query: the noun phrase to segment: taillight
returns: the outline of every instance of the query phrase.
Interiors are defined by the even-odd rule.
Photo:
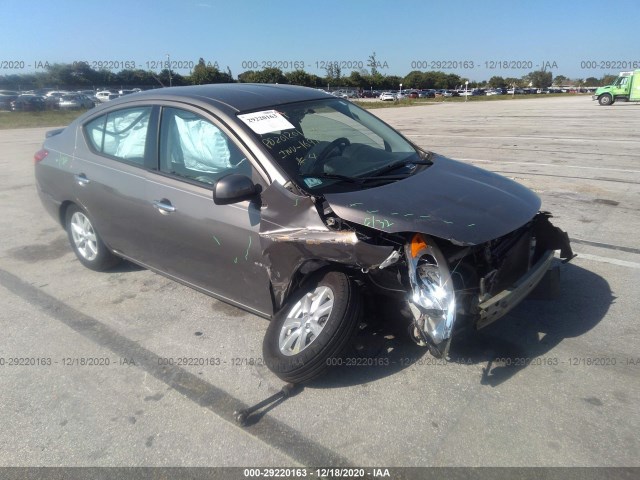
[[[41,161],[45,158],[46,158],[49,152],[45,149],[41,149],[34,154],[34,163],[37,163]]]

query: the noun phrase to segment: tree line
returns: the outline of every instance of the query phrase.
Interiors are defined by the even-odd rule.
[[[375,52],[367,65],[372,68],[352,72],[345,76],[337,65],[329,65],[324,76],[315,75],[300,69],[286,72],[276,68],[267,68],[260,70],[250,70],[240,73],[235,79],[229,67],[224,72],[216,65],[207,64],[202,57],[187,76],[168,69],[157,72],[139,69],[124,69],[118,72],[104,69],[93,69],[87,62],[75,62],[71,64],[57,63],[46,66],[42,72],[6,75],[0,76],[0,88],[15,90],[32,90],[42,88],[81,89],[138,87],[144,88],[238,82],[245,83],[270,83],[291,84],[319,88],[351,88],[361,90],[396,90],[402,84],[402,89],[454,89],[464,85],[467,79],[456,74],[439,71],[413,71],[404,76],[384,75],[376,68]],[[605,75],[601,78],[571,79],[561,75],[555,76],[549,71],[540,70],[529,73],[519,78],[495,76],[483,81],[470,81],[467,88],[498,87],[529,87],[543,88],[571,83],[579,87],[593,87],[612,83],[616,75]]]

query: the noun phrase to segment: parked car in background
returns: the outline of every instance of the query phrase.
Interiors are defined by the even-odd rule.
[[[42,96],[34,95],[21,95],[14,100],[10,102],[10,107],[11,111],[42,111],[46,109],[46,104],[44,99]]]
[[[89,109],[95,107],[94,101],[84,95],[78,94],[69,94],[61,97],[59,101],[59,105],[60,109]]]
[[[45,95],[45,97],[49,98],[58,99],[65,95],[71,94],[74,92],[55,90],[49,90]]]
[[[365,306],[372,312],[391,304],[396,315],[384,320],[398,324],[416,344],[427,348],[435,357],[446,357],[455,327],[483,328],[509,312],[535,288],[554,261],[555,249],[566,261],[573,257],[567,234],[551,224],[549,212],[540,212],[541,199],[529,189],[500,175],[422,149],[370,113],[352,103],[313,89],[288,85],[218,84],[153,90],[109,102],[78,117],[68,127],[48,132],[43,148],[34,155],[37,191],[46,210],[66,229],[70,244],[81,264],[95,270],[106,270],[125,258],[228,303],[271,320],[263,341],[263,363],[284,381],[297,383],[314,379],[346,351],[359,328]]]
[[[383,101],[392,101],[396,100],[396,95],[390,92],[384,92],[380,94],[379,99]]]
[[[117,94],[107,90],[103,90],[105,91],[100,91],[95,94],[96,98],[101,102],[106,102],[117,98],[120,96]]]
[[[11,108],[10,104],[19,97],[19,92],[10,90],[0,90],[0,110],[10,110]]]

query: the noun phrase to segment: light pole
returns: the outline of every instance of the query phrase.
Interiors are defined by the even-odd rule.
[[[399,97],[400,98],[402,98],[402,83],[400,83],[399,86],[400,86]]]
[[[166,54],[167,58],[167,64],[169,75],[169,81],[170,87],[172,86],[172,82],[171,67],[170,58],[169,54]]]
[[[469,80],[465,81],[465,103],[468,99],[468,87],[469,81],[467,81]]]

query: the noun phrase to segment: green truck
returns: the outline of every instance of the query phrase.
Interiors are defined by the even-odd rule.
[[[597,99],[600,105],[612,105],[616,100],[629,101],[640,101],[640,70],[628,72],[621,72],[613,84],[601,87],[597,89],[592,97],[593,101]]]

